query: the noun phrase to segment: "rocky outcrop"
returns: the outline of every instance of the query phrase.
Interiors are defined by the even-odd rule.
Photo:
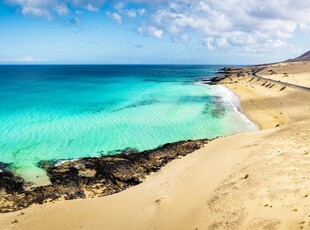
[[[221,74],[233,73],[242,71],[242,68],[232,67],[225,67],[220,69],[219,69],[215,72]]]
[[[113,194],[122,191],[131,186],[141,183],[145,176],[157,171],[169,162],[175,159],[186,155],[200,148],[205,144],[209,142],[207,139],[192,141],[192,140],[166,144],[156,149],[147,151],[139,152],[133,149],[128,149],[116,155],[97,157],[99,158],[85,158],[72,161],[63,161],[62,163],[41,161],[38,165],[46,170],[50,178],[51,184],[46,186],[30,188],[26,190],[24,181],[7,170],[2,166],[3,170],[0,170],[0,212],[9,212],[19,210],[28,207],[33,204],[39,204],[64,199],[68,200],[73,199],[103,196]]]

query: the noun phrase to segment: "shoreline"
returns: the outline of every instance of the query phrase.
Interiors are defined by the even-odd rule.
[[[25,210],[23,216],[20,211],[0,215],[0,222],[12,228],[25,229],[54,229],[62,228],[73,229],[79,228],[88,229],[108,228],[119,229],[129,228],[136,229],[176,229],[239,228],[245,229],[263,227],[274,229],[299,229],[310,222],[309,215],[310,200],[307,193],[310,189],[310,183],[304,178],[310,178],[310,172],[306,169],[310,167],[309,150],[307,137],[310,133],[309,104],[310,94],[299,90],[274,84],[244,76],[234,77],[223,79],[219,82],[230,89],[240,97],[242,108],[249,118],[260,126],[261,130],[248,133],[242,133],[216,139],[211,141],[202,148],[193,153],[171,162],[159,171],[146,177],[143,183],[129,188],[120,193],[109,196],[83,200],[59,201],[54,204],[35,205]],[[11,224],[15,219],[19,219],[17,224]],[[45,216],[49,216],[48,221],[44,221]],[[76,222],[77,216],[81,218]],[[122,215],[122,221],[118,220]]]
[[[139,152],[134,149],[129,148],[114,155],[104,155],[100,157],[88,157],[66,160],[59,160],[43,161],[39,162],[38,167],[46,171],[49,182],[42,185],[33,185],[29,184],[13,172],[6,169],[11,165],[0,162],[0,195],[1,189],[5,191],[0,200],[0,213],[5,213],[18,211],[30,207],[35,204],[40,204],[63,200],[86,199],[97,197],[101,197],[114,194],[136,185],[142,183],[146,176],[159,170],[171,161],[192,153],[213,139],[207,139],[187,140],[183,140],[171,143],[167,143],[154,149]],[[221,85],[217,85],[216,91],[220,94],[225,102],[228,102],[243,120],[251,125],[258,127],[245,114],[240,111],[241,107],[241,102],[237,94],[228,87]],[[96,173],[98,169],[106,167],[110,168],[112,163],[112,169],[104,170],[103,175]],[[160,154],[160,160],[156,159],[150,159],[153,153],[164,152]],[[124,164],[123,160],[130,161],[131,165]],[[141,172],[137,167],[148,168]],[[101,182],[104,176],[106,182]],[[71,188],[63,189],[66,185]],[[112,180],[107,178],[113,176]],[[113,181],[118,181],[116,185]],[[138,163],[138,167],[134,165]],[[100,192],[103,188],[105,190]]]
[[[62,159],[58,160],[42,161],[38,163],[38,167],[46,172],[48,180],[44,179],[42,184],[31,184],[18,175],[13,171],[9,170],[10,164],[0,162],[0,177],[2,177],[0,185],[0,193],[2,189],[6,190],[6,194],[4,195],[4,199],[0,200],[0,204],[5,203],[2,208],[0,205],[0,213],[20,210],[36,203],[41,204],[49,201],[47,199],[55,200],[64,199],[68,200],[75,199],[82,199],[108,195],[116,193],[124,189],[122,189],[106,193],[99,195],[99,194],[88,196],[89,191],[85,191],[84,194],[68,194],[67,192],[61,193],[57,187],[64,185],[61,180],[65,181],[67,183],[77,183],[77,176],[69,178],[66,174],[70,167],[77,169],[79,171],[81,167],[80,164],[88,163],[95,159],[99,159],[99,163],[100,165],[100,160],[109,159],[117,161],[125,155],[131,155],[149,153],[155,152],[159,150],[165,150],[171,146],[177,146],[184,143],[195,144],[201,145],[201,143],[207,142],[213,139],[204,138],[206,139],[181,140],[171,143],[166,143],[153,149],[142,151],[141,152],[130,148],[120,151],[116,151],[115,155],[103,155],[99,157],[85,157],[73,159]],[[258,127],[255,123],[250,120],[242,110],[241,101],[237,94],[228,87],[220,84],[215,85],[211,83],[219,77],[215,77],[209,81],[202,83],[203,85],[207,84],[216,87],[215,90],[223,100],[223,102],[229,103],[235,112],[239,115],[242,120],[255,128],[253,131],[257,131]],[[25,199],[24,204],[18,199],[14,198],[16,192],[20,196],[35,196],[30,200]],[[133,185],[139,184],[145,176],[151,172],[144,172],[145,175],[141,175]],[[5,205],[7,199],[13,202],[12,207]],[[179,154],[177,157],[186,155],[194,151],[195,147],[193,147],[194,149],[184,154]],[[57,193],[57,195],[53,195],[46,191],[48,189]],[[88,172],[93,170],[92,168],[82,169]],[[162,167],[167,163],[163,163],[156,171]],[[99,182],[91,182],[94,186]],[[83,193],[81,189],[78,189],[80,193]],[[129,182],[126,187],[131,186]],[[10,183],[15,186],[9,186]],[[96,177],[96,175],[88,177]],[[86,183],[90,185],[90,181]],[[42,193],[42,195],[38,195],[38,193]],[[13,206],[17,203],[16,207]],[[103,186],[109,186],[104,184]],[[76,188],[72,188],[74,191]],[[79,172],[80,177],[81,172]]]
[[[137,144],[135,140],[131,141],[124,141],[124,143],[133,143],[124,145],[121,141],[119,142],[115,141],[114,140],[115,145],[108,144],[111,142],[108,137],[105,145],[99,144],[94,141],[96,146],[100,146],[95,150],[87,151],[83,151],[75,150],[76,153],[71,153],[71,149],[76,149],[77,147],[72,148],[69,146],[80,146],[83,141],[78,142],[80,143],[70,144],[74,141],[74,137],[66,143],[63,146],[62,150],[57,151],[57,142],[54,150],[50,144],[51,143],[46,143],[46,149],[43,151],[47,151],[46,155],[49,157],[42,157],[47,161],[54,161],[53,154],[57,160],[63,160],[68,161],[82,158],[90,156],[92,157],[96,157],[104,155],[116,154],[122,152],[117,150],[119,149],[122,150],[128,147],[131,148],[135,148],[135,147],[140,149],[139,151],[145,150],[150,150],[155,148],[166,143],[170,143],[188,139],[195,140],[207,138],[213,138],[218,136],[222,136],[238,132],[244,132],[248,130],[246,125],[242,126],[244,122],[240,119],[240,127],[238,122],[232,122],[227,119],[229,124],[235,124],[229,129],[230,125],[224,125],[227,123],[221,121],[225,119],[220,119],[222,116],[225,118],[225,113],[228,114],[227,111],[231,109],[231,107],[227,102],[227,109],[225,105],[221,106],[221,99],[217,100],[216,98],[222,97],[227,97],[226,91],[214,93],[210,93],[206,91],[206,86],[201,87],[197,87],[197,89],[193,87],[194,91],[201,88],[201,94],[191,93],[194,95],[187,98],[185,98],[186,95],[183,93],[178,94],[182,99],[178,99],[178,103],[183,103],[179,106],[188,103],[189,111],[190,115],[188,117],[183,111],[184,117],[183,119],[182,116],[176,115],[178,117],[174,118],[173,116],[170,118],[172,122],[174,119],[180,119],[180,121],[178,120],[171,125],[176,124],[176,130],[168,135],[167,139],[164,134],[158,136],[156,130],[160,130],[165,131],[162,127],[156,127],[161,125],[156,124],[157,120],[152,122],[151,127],[153,126],[156,128],[151,129],[150,135],[146,132],[146,136],[154,136],[154,140],[158,139],[159,141],[153,143],[158,143],[153,145],[149,145],[152,141],[146,138],[145,139],[146,143],[148,143],[147,148],[141,148],[141,145]],[[44,142],[38,140],[38,144],[34,145],[36,149],[24,148],[19,148],[12,146],[11,150],[4,151],[4,157],[2,162],[10,164],[6,169],[7,171],[11,172],[15,175],[20,177],[24,179],[27,184],[27,188],[31,183],[35,187],[48,185],[50,183],[49,179],[44,170],[37,166],[41,157],[35,157],[41,145],[39,144]],[[195,101],[194,103],[196,104],[196,98],[201,101],[201,106],[197,106],[197,111],[190,111],[194,104],[190,104],[187,102]],[[196,80],[196,76],[195,78],[190,78],[191,80],[181,83],[190,86],[193,84],[192,80],[194,81]],[[211,122],[205,117],[210,115],[212,120],[212,117],[220,118],[213,122]],[[179,133],[177,127],[183,125],[185,132],[180,131]],[[214,99],[210,97],[210,105],[209,104],[209,99],[205,99],[209,94],[213,94]],[[171,113],[171,109],[166,113],[168,117],[170,117],[169,113],[174,115],[178,113]],[[157,117],[162,117],[163,121],[168,124],[166,120],[165,115]],[[31,156],[27,160],[27,154],[25,154],[29,151],[31,152]],[[15,154],[15,148],[17,152],[15,157],[14,153],[11,157],[11,152],[13,151]],[[192,124],[195,129],[189,132]],[[40,139],[41,132],[38,132],[38,138]],[[114,148],[109,149],[109,145],[114,146]],[[21,159],[24,154],[25,158],[25,161]],[[76,133],[80,132],[84,133],[83,129],[82,129]],[[192,117],[196,118],[196,122],[193,121]],[[60,134],[57,138],[63,139]],[[67,141],[59,141],[60,144]],[[169,129],[168,128],[166,133],[169,134]],[[237,111],[234,106],[232,106],[235,111]],[[100,136],[100,132],[97,132],[98,136]],[[18,154],[18,160],[15,159]],[[210,106],[212,102],[214,106]],[[181,122],[179,126],[177,122]],[[151,132],[155,129],[155,133]],[[45,135],[44,131],[41,135]],[[127,135],[127,131],[123,136]],[[209,68],[206,72],[209,73]],[[184,99],[184,103],[182,101],[183,97]],[[226,129],[222,127],[229,127]],[[91,138],[94,136],[90,134]],[[32,141],[28,141],[30,147],[30,142]],[[229,103],[233,105],[235,103]],[[216,106],[218,103],[220,106]],[[236,118],[240,118],[237,115]],[[209,124],[215,124],[210,126]],[[215,129],[220,131],[214,131]],[[95,137],[91,139],[97,139]],[[19,151],[22,151],[22,155]],[[84,144],[81,148],[83,149]],[[87,143],[85,146],[88,147]],[[222,87],[221,85],[217,87]],[[234,119],[237,121],[239,119]],[[105,138],[107,136],[103,135]],[[101,149],[106,149],[102,151]],[[80,121],[83,123],[83,120]],[[164,125],[168,127],[170,126]],[[125,127],[121,127],[122,129]],[[84,139],[88,139],[87,137]],[[5,145],[9,146],[9,144]],[[48,134],[51,135],[52,133]],[[179,135],[177,134],[182,133]],[[233,113],[233,111],[230,112]],[[229,117],[229,115],[226,116]],[[216,124],[219,123],[219,125]],[[24,135],[27,136],[27,134]],[[89,142],[92,143],[92,141]],[[116,151],[113,150],[116,149]],[[22,163],[24,162],[28,163]],[[0,168],[1,171],[1,165]],[[213,86],[216,87],[218,86]],[[203,105],[203,110],[202,108]],[[182,111],[184,110],[179,110]],[[127,139],[129,138],[124,138]],[[208,88],[209,91],[209,87]]]
[[[4,169],[10,165],[3,164],[3,168],[0,172],[0,213],[12,212],[25,209],[35,204],[39,204],[48,203],[61,200],[69,200],[90,198],[108,196],[122,191],[130,187],[142,183],[144,178],[153,173],[158,171],[168,163],[174,160],[192,153],[206,144],[211,140],[202,138],[201,140],[191,140],[168,143],[151,150],[139,152],[134,149],[128,149],[112,156],[88,157],[73,160],[53,161],[40,161],[39,166],[46,171],[51,183],[43,186],[32,186],[28,187],[24,180],[13,173]]]
[[[257,124],[249,118],[244,110],[241,105],[242,101],[241,99],[235,91],[228,86],[223,84],[218,84],[217,87],[222,87],[219,89],[223,91],[223,89],[226,91],[225,94],[231,94],[229,95],[225,95],[225,99],[230,102],[229,103],[233,108],[234,111],[240,116],[243,121],[249,124],[257,129],[252,131],[258,131],[259,129],[259,125]],[[227,96],[229,96],[229,99],[227,100]],[[235,98],[230,98],[233,97]],[[228,136],[230,136],[229,134]]]

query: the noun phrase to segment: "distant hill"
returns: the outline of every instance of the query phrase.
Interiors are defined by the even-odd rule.
[[[296,58],[287,60],[287,62],[293,62],[306,61],[310,61],[310,51],[307,52]]]

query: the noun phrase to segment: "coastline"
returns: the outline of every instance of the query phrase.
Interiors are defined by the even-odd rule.
[[[8,213],[0,215],[0,220],[3,226],[13,229],[57,229],[61,227],[69,229],[83,228],[88,229],[105,228],[122,229],[126,228],[143,229],[167,229],[176,228],[180,229],[231,228],[241,228],[246,229],[258,227],[281,228],[289,229],[302,227],[310,221],[308,216],[310,202],[306,191],[310,191],[310,184],[305,178],[309,178],[309,173],[306,169],[310,165],[307,144],[307,135],[309,135],[309,93],[288,87],[284,89],[281,85],[272,85],[246,76],[240,77],[233,76],[231,80],[226,78],[219,82],[228,87],[239,96],[243,110],[251,120],[258,124],[262,130],[249,133],[243,133],[217,139],[210,142],[204,147],[178,160],[174,160],[159,171],[147,177],[143,183],[111,196],[84,200],[62,201],[51,204],[35,205],[21,212]],[[48,221],[44,220],[45,216],[49,216]],[[17,218],[18,223],[12,223]],[[75,222],[77,216],[81,218]],[[118,220],[122,215],[122,222]]]
[[[38,163],[38,167],[46,172],[49,181],[42,184],[29,184],[22,178],[7,169],[10,165],[0,163],[0,194],[3,196],[0,199],[0,213],[12,212],[25,209],[35,204],[40,204],[54,202],[62,200],[86,199],[111,195],[122,191],[132,186],[140,184],[146,176],[159,170],[171,161],[192,153],[212,140],[210,139],[199,139],[197,140],[188,140],[165,144],[154,149],[140,152],[134,149],[129,148],[122,151],[116,151],[115,155],[111,155],[98,157],[88,157],[68,160],[42,161]],[[221,85],[216,85],[214,90],[221,96],[223,102],[229,104],[239,117],[253,127],[253,131],[257,130],[257,126],[244,115],[240,110],[242,109],[239,98],[232,90],[225,86]]]
[[[219,92],[220,91],[225,94],[224,100],[229,102],[233,108],[233,109],[241,118],[244,121],[250,125],[254,127],[255,131],[259,130],[259,125],[254,122],[250,119],[249,118],[244,110],[241,105],[242,101],[241,99],[235,91],[228,86],[220,83],[215,86],[219,88]],[[222,91],[226,91],[227,92],[224,92]]]
[[[0,163],[0,193],[2,197],[0,199],[0,213],[12,212],[25,209],[34,204],[42,204],[62,200],[85,199],[110,195],[120,192],[132,186],[139,184],[150,174],[158,171],[168,163],[173,160],[189,154],[202,147],[213,139],[204,138],[206,139],[183,140],[171,143],[167,143],[154,149],[138,152],[138,150],[129,148],[124,150],[115,151],[114,155],[105,155],[98,157],[88,157],[72,159],[52,160],[48,161],[44,160],[38,162],[37,166],[46,173],[42,184],[33,184],[28,182],[13,171],[9,170],[10,164]],[[258,129],[257,125],[250,121],[242,111],[239,97],[232,90],[225,86],[221,85],[213,85],[216,97],[221,97],[221,100],[246,123],[255,131]]]
[[[28,186],[24,180],[13,173],[5,169],[8,165],[3,164],[3,168],[0,172],[0,213],[7,213],[25,209],[35,204],[40,204],[63,200],[84,199],[111,195],[122,191],[132,186],[140,184],[146,176],[158,171],[168,163],[174,160],[192,153],[206,144],[211,140],[203,139],[200,140],[191,140],[168,143],[157,148],[140,152],[134,149],[127,149],[111,156],[89,157],[72,160],[54,161],[43,161],[39,162],[39,167],[45,170],[51,182],[47,185],[39,186]]]

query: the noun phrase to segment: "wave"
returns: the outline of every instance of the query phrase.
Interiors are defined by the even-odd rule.
[[[259,129],[257,124],[256,124],[247,117],[243,111],[239,98],[233,91],[226,87],[221,85],[214,85],[216,86],[212,86],[216,92],[218,92],[221,96],[223,101],[231,105],[234,111],[240,116],[242,120],[251,125],[256,129],[258,130]]]

